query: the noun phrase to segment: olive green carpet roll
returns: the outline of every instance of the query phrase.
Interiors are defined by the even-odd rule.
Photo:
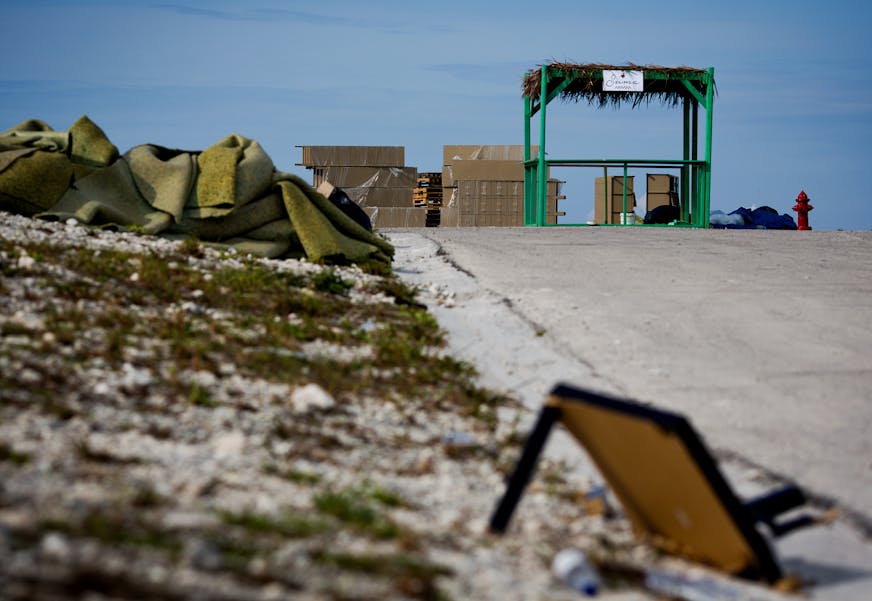
[[[239,251],[269,257],[304,257],[317,262],[346,263],[377,261],[390,264],[394,249],[387,241],[367,231],[299,177],[277,171],[258,142],[233,133],[201,152],[176,150],[150,144],[137,145],[121,156],[101,128],[84,115],[66,132],[56,132],[45,122],[31,118],[0,134],[0,209],[47,219],[73,219],[96,226],[135,227],[144,232],[176,239],[193,237],[213,245],[233,247]]]

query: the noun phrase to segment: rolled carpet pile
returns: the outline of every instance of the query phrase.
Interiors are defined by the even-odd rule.
[[[87,224],[105,227],[136,227],[145,233],[174,238],[192,237],[208,243],[232,247],[242,252],[274,258],[305,257],[312,262],[343,263],[380,262],[390,264],[394,250],[387,241],[361,227],[299,177],[278,171],[258,142],[233,133],[203,151],[185,151],[148,144],[137,146],[121,155],[102,130],[85,115],[65,131],[56,131],[41,120],[28,120],[0,133],[0,210],[45,219],[65,220],[71,218]]]

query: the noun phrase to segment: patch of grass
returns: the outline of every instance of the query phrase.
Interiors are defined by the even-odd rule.
[[[387,507],[404,507],[408,506],[407,502],[396,492],[382,487],[373,487],[370,491],[370,496],[379,503]]]
[[[340,295],[344,295],[353,287],[353,283],[339,277],[333,269],[329,268],[325,268],[318,272],[312,276],[312,287],[316,290],[330,294]]]
[[[315,550],[310,555],[313,561],[323,565],[377,577],[393,579],[395,588],[403,595],[427,601],[448,601],[449,597],[436,586],[436,578],[443,576],[452,576],[454,572],[450,568],[412,555],[398,554],[368,554],[336,553],[324,550]]]
[[[424,305],[418,302],[417,297],[420,291],[418,287],[407,284],[394,275],[378,280],[375,286],[376,292],[381,292],[393,298],[396,305],[412,306],[424,309]]]
[[[366,490],[358,488],[350,488],[340,491],[325,491],[315,496],[314,500],[315,508],[320,512],[333,517],[359,531],[384,539],[390,539],[395,538],[401,534],[399,527],[389,519],[381,514],[373,503],[374,499]]]
[[[178,254],[183,257],[190,257],[201,258],[205,256],[205,252],[203,247],[197,239],[193,237],[189,237],[181,242],[178,247]]]
[[[221,518],[224,523],[229,525],[238,526],[250,531],[260,533],[273,533],[292,538],[303,538],[329,531],[333,528],[329,522],[307,515],[288,512],[278,516],[269,516],[245,512],[246,513],[222,513]]]
[[[148,547],[177,554],[182,548],[181,542],[173,536],[156,529],[150,528],[119,510],[119,512],[91,510],[78,522],[53,519],[46,519],[41,522],[41,527],[46,530],[56,530],[72,536],[94,538],[104,543],[140,547]]]
[[[413,556],[400,554],[366,554],[332,553],[324,550],[313,552],[312,557],[320,563],[331,565],[345,569],[379,575],[406,576],[413,576],[421,578],[432,578],[438,576],[449,576],[454,573],[449,567],[427,561]]]
[[[297,470],[292,470],[280,471],[278,467],[274,464],[268,464],[263,467],[263,471],[268,474],[278,476],[298,484],[309,485],[314,485],[321,481],[321,476],[316,473],[308,472]]]
[[[217,407],[221,404],[211,398],[208,391],[195,382],[190,387],[187,399],[191,404],[202,407],[211,408]]]
[[[209,540],[219,553],[223,567],[236,571],[245,571],[249,564],[261,551],[258,547],[247,541],[239,540],[233,540],[225,538]]]

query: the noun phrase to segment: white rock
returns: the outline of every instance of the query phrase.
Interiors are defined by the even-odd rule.
[[[227,458],[241,455],[245,444],[245,435],[239,431],[229,431],[217,435],[212,438],[212,444],[214,451],[214,456],[219,459]]]
[[[302,387],[296,388],[291,395],[291,403],[294,410],[298,412],[308,412],[312,410],[328,410],[334,407],[336,403],[330,394],[317,384],[311,383]]]
[[[64,536],[55,532],[51,532],[44,536],[41,542],[40,547],[42,553],[45,558],[60,561],[66,560],[69,556],[70,552],[69,544]]]
[[[18,268],[27,270],[32,268],[37,261],[25,253],[18,258],[17,265]]]

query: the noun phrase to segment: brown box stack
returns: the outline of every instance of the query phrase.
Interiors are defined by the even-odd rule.
[[[520,145],[445,145],[443,149],[443,200],[441,223],[442,227],[495,226],[524,226],[524,176],[523,157],[524,147]],[[562,182],[552,179],[548,183],[547,208],[547,223],[557,223],[557,206]],[[538,147],[531,147],[533,157],[538,151]]]
[[[678,177],[670,174],[647,174],[646,201],[646,211],[650,211],[657,207],[666,205],[679,206],[678,181]]]
[[[623,176],[611,176],[606,187],[604,177],[597,177],[595,181],[594,204],[594,219],[596,223],[601,224],[607,223],[612,224],[622,223],[624,184]],[[628,213],[633,212],[636,205],[635,201],[634,182],[633,176],[627,176],[627,183],[626,208]],[[608,220],[605,219],[608,214]]]
[[[424,225],[425,210],[413,206],[413,190],[418,184],[417,168],[404,166],[404,146],[302,146],[302,162],[297,164],[313,171],[313,186],[317,186],[326,181],[346,192],[350,199],[365,208],[392,209],[372,212],[376,217],[371,217],[374,227],[413,227],[419,221]]]

